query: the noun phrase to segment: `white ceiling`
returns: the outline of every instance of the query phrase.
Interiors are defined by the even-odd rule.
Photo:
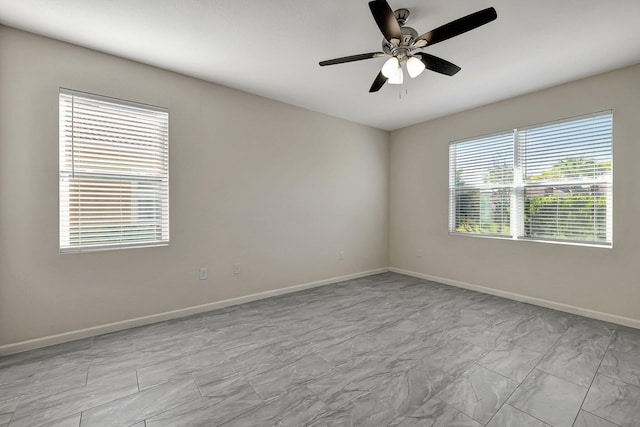
[[[452,78],[427,71],[414,80],[406,79],[400,100],[399,86],[385,85],[378,94],[367,92],[385,59],[381,58],[326,67],[318,66],[320,60],[380,50],[382,37],[372,17],[366,0],[14,0],[0,0],[0,23],[185,74],[331,115],[387,130],[391,130],[463,110],[640,62],[640,38],[637,33],[640,14],[640,0],[389,0],[392,9],[404,7],[412,11],[408,24],[421,34],[461,16],[492,6],[497,10],[498,20],[424,50],[459,65],[463,70]]]

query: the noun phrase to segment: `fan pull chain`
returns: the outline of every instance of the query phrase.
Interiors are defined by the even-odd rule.
[[[401,84],[402,85],[398,85],[399,89],[399,100],[402,100],[402,91],[403,85]],[[408,95],[408,89],[405,88],[405,95]]]

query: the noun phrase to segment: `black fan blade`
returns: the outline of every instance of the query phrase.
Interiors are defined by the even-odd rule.
[[[319,65],[322,66],[332,65],[351,62],[358,61],[377,57],[385,55],[383,52],[370,52],[372,53],[367,53],[356,55],[344,57],[337,58],[320,62]]]
[[[401,29],[392,10],[386,0],[376,0],[368,2],[372,14],[380,30],[387,41],[397,45],[402,38],[402,34]]]
[[[491,7],[458,19],[444,25],[422,35],[415,40],[423,40],[427,41],[427,45],[432,45],[474,29],[490,22],[497,18],[496,10],[492,7]]]
[[[380,71],[373,83],[369,91],[370,93],[379,91],[386,82],[387,82],[388,78],[383,75]]]
[[[428,54],[424,53],[420,53],[415,56],[421,56],[421,60],[427,69],[431,70],[445,75],[452,76],[461,70],[460,67],[450,62],[438,57]]]

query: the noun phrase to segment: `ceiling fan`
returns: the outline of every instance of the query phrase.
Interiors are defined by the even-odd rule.
[[[382,42],[382,52],[373,52],[321,61],[320,66],[332,65],[380,57],[390,57],[385,63],[370,88],[369,92],[378,92],[387,81],[391,84],[402,84],[404,76],[401,63],[406,63],[407,72],[411,78],[417,77],[425,68],[449,76],[456,74],[461,68],[450,62],[435,56],[422,52],[421,49],[451,38],[491,22],[497,18],[496,10],[492,7],[481,10],[448,23],[419,36],[416,30],[410,27],[404,26],[410,14],[409,10],[403,8],[393,11],[386,0],[375,0],[369,2],[369,8],[384,38]]]

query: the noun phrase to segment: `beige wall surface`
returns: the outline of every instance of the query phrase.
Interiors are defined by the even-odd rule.
[[[388,133],[119,58],[0,26],[0,346],[23,341],[271,290],[386,267],[388,263]],[[58,251],[58,89],[62,87],[166,107],[170,110],[170,210],[171,244],[165,247],[61,255]],[[209,280],[198,281],[198,268],[209,267]],[[242,273],[234,276],[232,265],[239,261]],[[337,256],[344,250],[344,261]]]
[[[640,320],[640,170],[637,163],[640,158],[640,65],[637,65],[417,125],[392,132],[390,150],[390,266],[408,271],[522,295],[632,319]],[[452,235],[448,234],[448,143],[452,141],[599,111],[612,109],[614,114],[614,198],[613,245],[611,249]],[[424,250],[422,258],[416,255],[418,250]]]

